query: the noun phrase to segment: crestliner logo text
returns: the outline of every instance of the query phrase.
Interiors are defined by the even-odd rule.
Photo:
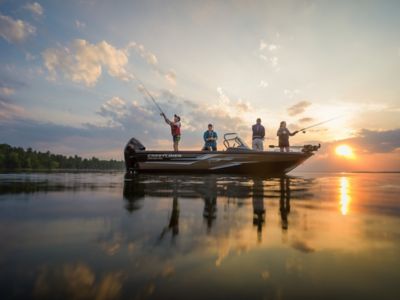
[[[149,159],[154,159],[171,158],[179,158],[183,156],[180,154],[148,154],[147,157]]]

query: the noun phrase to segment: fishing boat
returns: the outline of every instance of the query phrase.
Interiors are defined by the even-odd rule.
[[[320,147],[320,145],[306,145],[298,147],[291,147],[291,152],[282,152],[278,151],[276,146],[270,146],[269,151],[258,151],[250,149],[240,137],[235,133],[225,133],[223,143],[225,147],[225,151],[180,151],[176,152],[172,151],[150,151],[145,148],[141,142],[134,138],[129,140],[124,150],[125,163],[127,176],[133,175],[139,173],[209,173],[242,174],[279,175],[283,175],[291,171],[313,155]]]

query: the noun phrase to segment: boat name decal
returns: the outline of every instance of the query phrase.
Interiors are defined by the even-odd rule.
[[[148,154],[147,157],[149,159],[155,159],[172,158],[181,158],[182,156],[182,154]]]

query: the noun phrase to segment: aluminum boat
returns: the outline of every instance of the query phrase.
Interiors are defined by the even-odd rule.
[[[209,173],[242,174],[279,175],[286,174],[301,164],[310,157],[320,148],[320,145],[308,145],[292,147],[290,152],[280,152],[275,145],[270,147],[269,151],[257,151],[250,149],[236,133],[225,133],[223,143],[225,147],[225,151],[149,151],[143,146],[141,142],[134,138],[129,140],[124,150],[125,163],[126,167],[126,175],[133,175],[137,173]]]

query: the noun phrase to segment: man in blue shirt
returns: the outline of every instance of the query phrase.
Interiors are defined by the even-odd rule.
[[[204,132],[204,133],[203,137],[205,144],[202,150],[211,151],[217,151],[217,144],[216,142],[218,137],[216,132],[214,131],[213,130],[213,126],[212,124],[208,124],[208,130]]]

